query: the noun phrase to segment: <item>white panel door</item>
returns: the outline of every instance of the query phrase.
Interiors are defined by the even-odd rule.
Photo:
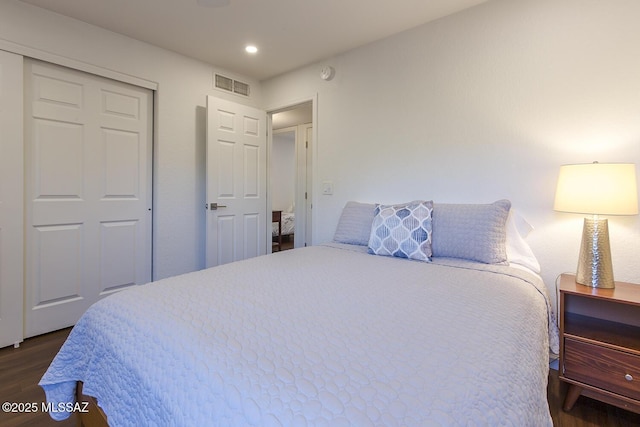
[[[214,97],[207,96],[207,178],[206,263],[208,267],[253,257],[266,253],[266,152],[266,112],[257,109]]]
[[[25,333],[27,337],[73,325],[91,304],[109,293],[151,281],[151,189],[152,147],[152,93],[148,90],[35,60],[25,62],[26,246],[26,295]]]
[[[23,338],[23,192],[23,147],[22,143],[23,127],[23,95],[22,91],[23,73],[23,60],[21,56],[0,51],[0,348],[21,342]]]

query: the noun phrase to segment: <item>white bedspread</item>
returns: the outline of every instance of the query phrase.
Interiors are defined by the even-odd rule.
[[[284,235],[289,235],[294,234],[295,228],[295,214],[288,212],[281,212],[281,233],[284,237]],[[272,223],[272,236],[278,236],[279,229],[278,228],[278,223]]]
[[[112,295],[92,306],[82,317],[40,382],[50,402],[72,402],[76,380],[84,381],[84,394],[95,396],[113,426],[295,425],[528,426],[552,426],[546,396],[549,336],[557,347],[557,329],[550,323],[547,290],[538,278],[520,270],[448,260],[432,264],[364,254],[343,245],[309,247],[286,251],[163,280]]]

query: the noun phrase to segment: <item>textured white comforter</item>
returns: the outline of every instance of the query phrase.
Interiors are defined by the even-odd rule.
[[[533,275],[514,269],[443,259],[450,266],[368,255],[343,245],[311,247],[282,252],[175,277],[115,294],[93,305],[81,319],[41,380],[49,402],[71,402],[76,380],[84,381],[84,393],[97,397],[112,426],[173,425],[284,425],[298,425],[543,426],[552,424],[546,398],[549,336],[557,347],[557,329],[549,324],[549,309],[545,286]]]

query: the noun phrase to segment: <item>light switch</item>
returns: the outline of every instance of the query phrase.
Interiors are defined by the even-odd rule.
[[[329,181],[323,181],[322,184],[322,194],[327,195],[332,195],[333,193],[333,182]]]

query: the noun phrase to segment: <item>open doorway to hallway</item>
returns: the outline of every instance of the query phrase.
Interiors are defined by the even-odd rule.
[[[276,251],[306,246],[311,244],[312,205],[311,200],[311,164],[313,120],[312,116],[313,104],[311,100],[276,112],[271,113],[272,121],[272,138],[270,162],[270,184],[272,216],[272,251]]]

